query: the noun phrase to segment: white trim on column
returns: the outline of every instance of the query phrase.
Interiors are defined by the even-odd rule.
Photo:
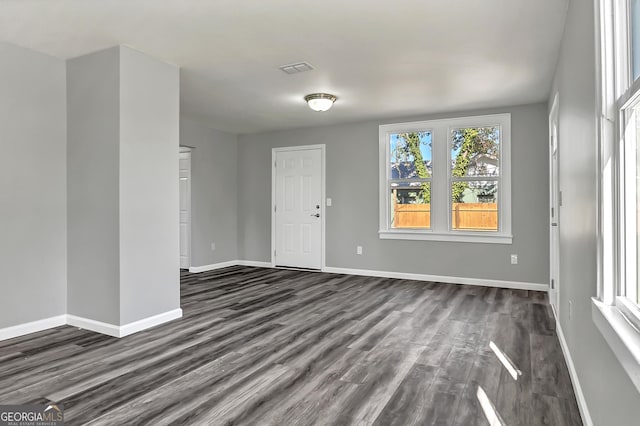
[[[0,329],[0,341],[22,336],[56,327],[61,326],[66,324],[66,315],[61,315],[52,317],[21,324]]]
[[[66,325],[73,326],[111,336],[116,337],[123,337],[164,323],[182,317],[182,309],[179,308],[174,310],[156,315],[121,326],[68,314],[58,316],[0,329],[0,341],[22,336],[60,326]]]
[[[124,337],[162,324],[182,317],[183,313],[181,308],[180,308],[166,312],[149,317],[133,322],[124,325],[119,327],[119,337]]]
[[[120,327],[116,325],[68,314],[66,322],[68,325],[104,334],[115,337],[120,337]]]
[[[182,309],[179,308],[174,310],[163,313],[146,318],[127,324],[120,326],[73,315],[67,315],[67,324],[73,326],[119,338],[127,336],[135,333],[170,321],[182,317]]]
[[[454,284],[475,285],[480,286],[506,288],[523,290],[548,291],[548,284],[511,281],[458,277],[445,276],[422,274],[394,272],[374,270],[367,270],[346,268],[324,267],[323,272],[354,275],[378,277],[413,280],[420,281],[429,281]]]

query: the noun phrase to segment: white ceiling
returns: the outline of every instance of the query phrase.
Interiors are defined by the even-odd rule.
[[[70,58],[119,44],[124,44],[181,67],[181,107],[184,114],[206,121],[212,127],[235,133],[247,133],[289,128],[538,102],[548,99],[554,69],[558,54],[568,0],[169,0],[0,0],[0,39],[61,58]],[[305,106],[303,96],[313,92],[329,92],[339,97],[333,109],[324,113],[313,112]],[[316,70],[289,76],[277,68],[282,65],[301,61],[310,62]]]

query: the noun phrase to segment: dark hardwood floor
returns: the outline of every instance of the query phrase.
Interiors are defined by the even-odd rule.
[[[235,267],[198,274],[181,273],[183,319],[120,339],[66,326],[0,342],[0,404],[45,403],[51,401],[64,404],[66,424],[119,425],[143,424],[362,425],[486,425],[490,423],[512,425],[581,425],[579,413],[545,293],[537,292],[261,268]],[[500,362],[499,353],[511,370]]]

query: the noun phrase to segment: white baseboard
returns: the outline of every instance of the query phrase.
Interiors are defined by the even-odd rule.
[[[457,284],[484,286],[525,290],[548,291],[548,284],[508,281],[459,277],[442,276],[422,274],[394,272],[373,270],[352,269],[348,268],[324,267],[323,272],[354,275],[379,277],[388,278],[404,279],[420,281],[428,281]]]
[[[430,281],[457,284],[461,284],[514,289],[542,291],[548,291],[548,284],[497,280],[444,276],[395,272],[346,268],[328,267],[324,267],[321,272],[366,276],[415,280],[420,281]],[[195,267],[190,267],[189,272],[195,273],[208,271],[233,266],[248,266],[255,267],[272,268],[273,266],[270,262],[243,260],[235,260],[214,264]]]
[[[123,337],[155,326],[183,317],[182,309],[179,308],[174,310],[163,313],[146,318],[121,326],[120,327],[120,335],[117,337]]]
[[[74,315],[67,315],[67,324],[73,326],[119,338],[127,336],[135,333],[164,323],[178,318],[182,317],[182,309],[179,308],[174,310],[163,313],[146,318],[127,324],[121,326],[76,316]]]
[[[559,321],[556,315],[555,309],[553,309],[554,316],[556,321],[556,331],[569,372],[576,398],[578,406],[582,419],[583,424],[587,426],[593,426],[593,422],[590,415],[584,394],[581,387],[572,357],[571,356],[568,345],[566,341]]]
[[[193,266],[189,268],[189,272],[193,273],[197,273],[209,271],[228,267],[235,266],[242,266],[259,267],[270,268],[274,266],[269,262],[258,261],[242,260],[234,260],[214,264],[199,266]]]
[[[243,266],[258,267],[268,268],[272,268],[274,266],[270,263],[272,262],[255,261],[243,260],[239,260],[238,262],[237,260],[237,265]]]
[[[115,337],[120,337],[120,326],[104,322],[94,320],[69,314],[68,313],[66,322],[68,325],[104,334]]]
[[[182,317],[182,310],[180,308],[163,313],[137,321],[121,326],[68,314],[44,319],[1,329],[0,330],[0,341],[22,336],[36,332],[64,325],[77,327],[115,337],[123,337],[155,326]]]
[[[188,271],[192,273],[197,273],[209,271],[228,267],[233,266],[237,266],[240,262],[237,260],[228,261],[219,263],[200,266],[191,266]]]
[[[53,317],[47,318],[1,329],[0,330],[0,341],[6,340],[17,337],[64,325],[66,324],[66,314]]]

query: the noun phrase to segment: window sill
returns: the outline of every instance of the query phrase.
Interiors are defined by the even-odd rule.
[[[638,391],[640,391],[640,332],[634,327],[629,322],[616,307],[606,305],[595,298],[592,298],[592,319],[619,361]]]
[[[413,230],[379,230],[379,239],[421,240],[455,242],[480,243],[512,244],[512,235],[489,233],[471,233],[467,232],[437,233],[429,231]]]

